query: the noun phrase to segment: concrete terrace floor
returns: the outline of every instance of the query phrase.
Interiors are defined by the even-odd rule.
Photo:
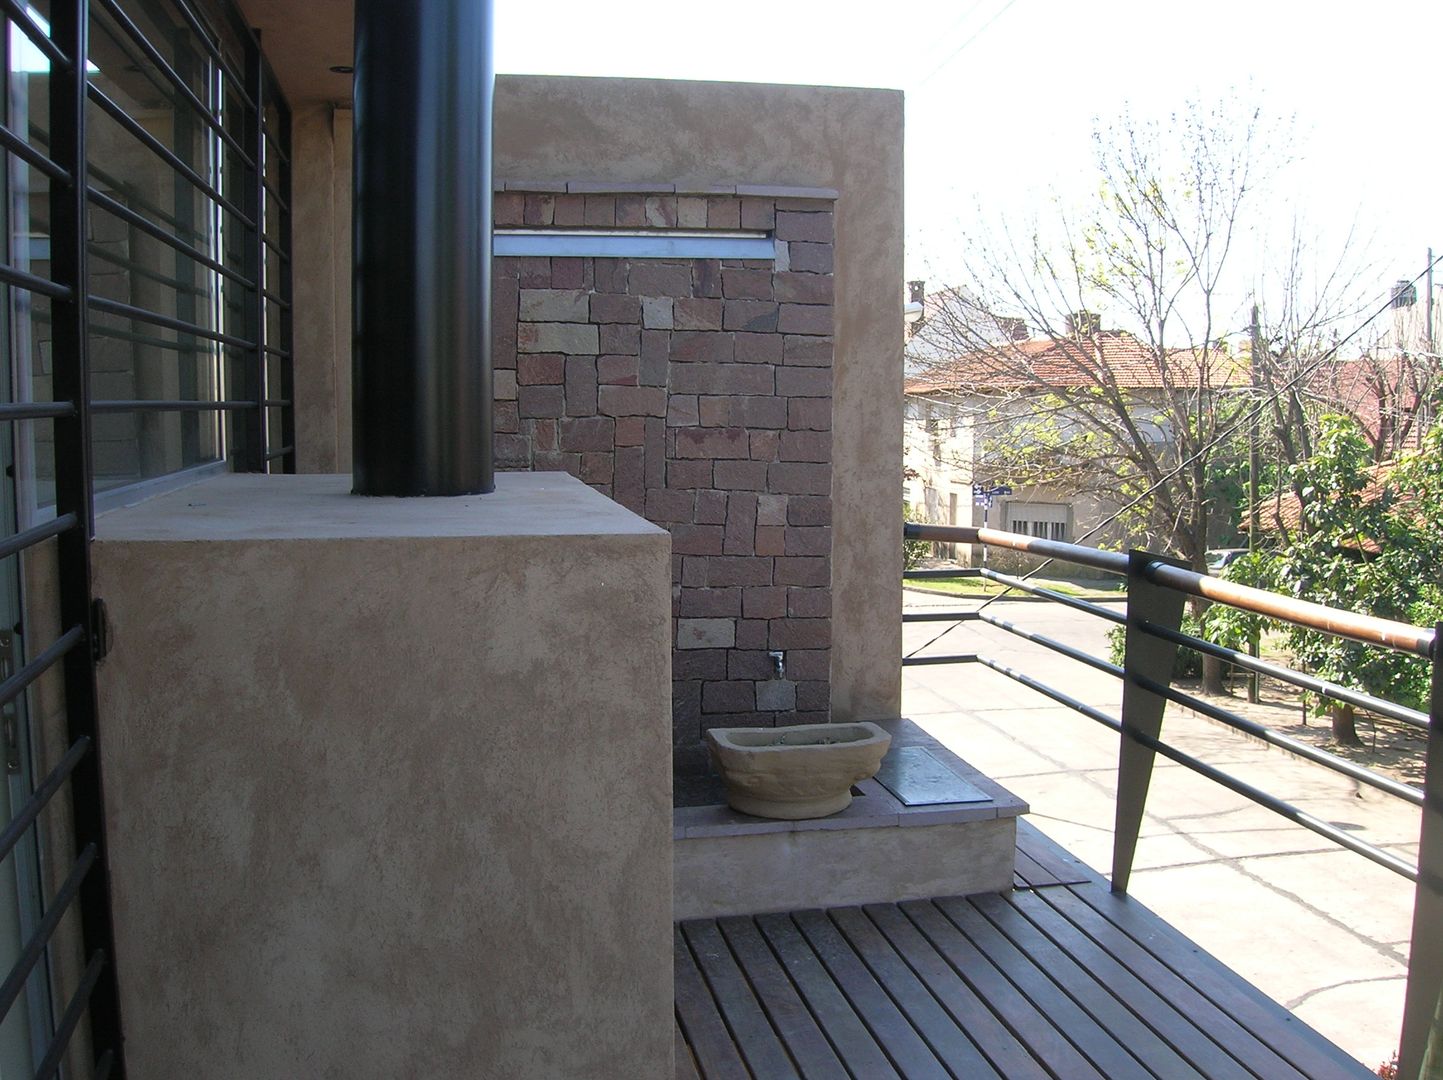
[[[1412,883],[1171,762],[1158,758],[1130,889],[1140,901],[1370,1068],[1392,1057],[1401,1020],[1413,898]],[[1103,873],[1111,866],[1117,747],[1115,733],[977,664],[904,669],[903,712],[963,758],[1032,804],[1028,821]],[[1419,821],[1417,809],[1169,705],[1163,739],[1194,755],[1411,860],[1416,858]],[[970,622],[926,649],[927,653],[983,652],[1117,716],[1122,696],[1119,681],[991,627]],[[1105,657],[1107,623],[1056,605],[1032,602],[999,602],[989,610],[1024,627]],[[907,591],[903,603],[908,610],[962,610],[977,603]],[[904,650],[913,651],[947,624],[908,624]]]

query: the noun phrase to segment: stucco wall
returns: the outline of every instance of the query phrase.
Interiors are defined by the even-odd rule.
[[[900,541],[902,433],[902,95],[894,91],[671,81],[511,76],[498,79],[495,122],[496,176],[552,183],[579,180],[647,185],[662,180],[695,192],[714,184],[769,184],[836,189],[835,215],[834,499],[831,707],[836,720],[896,716],[900,708]],[[334,371],[337,404],[300,402],[298,423],[302,471],[347,468],[350,437],[349,363],[329,350],[346,348],[348,337],[324,331],[305,339],[303,326],[335,318],[319,289],[308,290],[309,312],[302,310],[303,264],[340,247],[332,240],[333,221],[296,195],[297,392],[325,393],[325,379]],[[299,158],[321,153],[336,178],[350,179],[350,143],[308,137],[297,142],[297,173],[314,168]],[[337,449],[307,453],[307,440]],[[339,214],[341,201],[332,194],[329,206]],[[337,125],[350,114],[336,112]]]
[[[670,1076],[672,1019],[667,535],[564,474],[509,474],[484,498],[408,500],[354,498],[347,477],[227,476],[100,517],[94,551],[96,593],[108,600],[114,649],[99,669],[118,958],[130,1073],[139,1077],[352,1077],[633,1078]]]

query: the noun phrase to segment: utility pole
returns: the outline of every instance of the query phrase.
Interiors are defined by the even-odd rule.
[[[1251,310],[1250,379],[1253,390],[1249,405],[1249,456],[1248,479],[1249,488],[1248,549],[1250,556],[1255,552],[1259,509],[1258,496],[1259,450],[1258,446],[1259,386],[1258,366],[1263,348],[1258,304],[1254,303]],[[1249,703],[1259,702],[1259,675],[1251,670],[1248,674],[1247,695]],[[1255,629],[1249,635],[1249,654],[1256,658],[1260,652],[1259,632]]]
[[[1435,358],[1436,349],[1435,342],[1434,319],[1434,294],[1433,273],[1434,259],[1432,247],[1427,250],[1427,264],[1425,273],[1426,287],[1426,300],[1425,309],[1426,327],[1425,331],[1427,348],[1430,364]]]

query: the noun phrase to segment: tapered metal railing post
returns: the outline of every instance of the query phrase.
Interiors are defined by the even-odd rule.
[[[1440,996],[1443,991],[1443,644],[1443,623],[1436,627],[1432,655],[1431,696],[1415,904],[1400,1051],[1400,1077],[1419,1078],[1425,1055],[1434,1062],[1443,1062],[1443,1028],[1438,1017]]]
[[[1184,601],[1182,593],[1151,583],[1143,570],[1150,562],[1184,565],[1146,552],[1130,551],[1128,557],[1128,594],[1122,711],[1111,889],[1121,894],[1127,891],[1156,755],[1156,751],[1136,738],[1137,733],[1156,741],[1160,736],[1166,700],[1144,686],[1144,681],[1169,686],[1178,646],[1143,631],[1144,622],[1176,631],[1180,627]]]

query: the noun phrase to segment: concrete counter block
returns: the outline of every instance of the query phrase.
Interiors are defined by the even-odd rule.
[[[109,605],[114,649],[99,671],[120,980],[131,1071],[139,1077],[635,1077],[671,1074],[671,941],[669,537],[564,474],[507,474],[485,498],[359,499],[344,476],[226,476],[101,516],[93,551],[96,591]]]

